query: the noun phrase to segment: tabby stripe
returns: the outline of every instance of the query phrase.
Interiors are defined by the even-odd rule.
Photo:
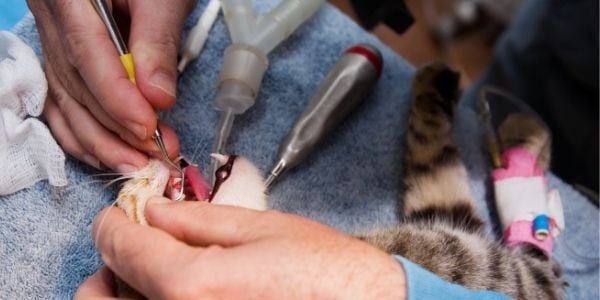
[[[423,124],[427,127],[431,128],[432,129],[439,129],[443,126],[437,120],[425,118],[421,120]]]
[[[464,282],[464,274],[468,272],[472,269],[472,259],[466,252],[468,251],[461,251],[465,248],[461,244],[459,240],[454,236],[448,236],[448,238],[445,242],[446,253],[449,253],[459,258],[455,263],[455,265],[452,269],[451,275],[451,281],[459,284],[463,285],[467,282]]]
[[[455,146],[451,145],[445,145],[441,150],[439,154],[432,160],[434,165],[439,166],[445,165],[449,165],[457,163],[457,159],[459,158],[459,154],[458,151]]]
[[[426,94],[416,96],[416,100],[413,105],[418,111],[419,112],[424,112],[434,116],[438,116],[440,112],[440,110],[433,102],[433,98],[435,98],[437,94],[429,93],[424,93]]]
[[[490,277],[494,279],[490,283],[490,289],[493,290],[499,289],[497,283],[505,281],[505,277],[500,268],[503,262],[502,259],[501,254],[496,248],[488,249],[488,255],[490,255],[491,259],[488,264],[488,269],[492,275]]]
[[[449,208],[445,207],[429,206],[414,212],[407,216],[407,221],[412,222],[423,222],[426,224],[433,221],[447,224],[454,228],[462,229],[472,233],[480,232],[483,228],[484,223],[475,213],[471,205],[457,201],[458,203]]]
[[[411,122],[409,125],[409,132],[417,143],[422,145],[431,143],[429,137],[425,134],[416,129]]]
[[[522,283],[522,278],[521,271],[522,273],[522,268],[518,268],[516,263],[513,259],[511,262],[511,266],[513,270],[515,270],[516,277],[517,295],[518,295],[517,299],[526,299],[526,296],[523,284]]]

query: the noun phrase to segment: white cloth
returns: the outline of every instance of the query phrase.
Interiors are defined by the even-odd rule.
[[[9,32],[0,31],[0,195],[10,194],[32,185],[40,180],[48,179],[50,184],[56,186],[65,186],[67,182],[65,171],[65,155],[54,139],[45,125],[36,118],[42,113],[47,91],[47,82],[35,52],[15,35]]]
[[[505,231],[513,222],[520,221],[533,221],[535,217],[541,214],[547,215],[555,221],[557,227],[553,234],[555,236],[564,229],[565,224],[562,203],[557,190],[551,190],[547,195],[546,188],[546,184],[543,176],[535,177],[515,177],[494,181],[495,190],[496,204],[500,219]]]

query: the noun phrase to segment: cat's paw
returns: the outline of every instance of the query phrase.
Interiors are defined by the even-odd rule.
[[[434,62],[424,66],[418,70],[413,81],[412,90],[414,97],[415,107],[424,113],[435,114],[441,112],[449,117],[453,116],[454,110],[460,95],[459,82],[460,78],[460,74],[454,71],[445,64],[441,62]]]
[[[458,98],[460,92],[459,88],[460,74],[452,69],[444,63],[439,61],[435,61],[424,66],[418,69],[413,82],[413,88],[416,88],[415,92],[421,92],[429,90],[434,90],[446,99],[456,101]]]
[[[498,130],[498,134],[503,151],[511,148],[522,147],[526,149],[531,153],[537,156],[537,166],[543,170],[547,170],[550,164],[551,152],[551,135],[548,128],[535,114],[526,112],[517,112],[509,115],[500,126]]]

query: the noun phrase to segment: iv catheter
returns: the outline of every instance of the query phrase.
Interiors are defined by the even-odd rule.
[[[126,71],[130,81],[135,84],[135,71],[133,58],[132,54],[128,51],[127,47],[120,33],[113,17],[105,0],[91,0],[95,8],[106,27],[119,55],[120,60]],[[153,138],[164,160],[166,161],[177,169],[181,171],[181,168],[168,157],[168,153],[158,125],[153,136]]]
[[[241,114],[254,105],[262,79],[268,65],[267,54],[294,31],[306,20],[314,14],[325,0],[285,0],[280,3],[268,13],[257,17],[248,0],[222,0],[223,11],[230,35],[232,43],[225,51],[224,62],[217,85],[217,93],[215,104],[220,113],[220,119],[215,132],[215,138],[212,150],[213,153],[222,153],[230,133],[235,116]],[[211,162],[210,174],[210,182],[214,184],[214,175],[219,165],[218,161],[213,158]]]

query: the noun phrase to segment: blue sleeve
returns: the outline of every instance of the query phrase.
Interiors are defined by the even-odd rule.
[[[423,300],[452,299],[473,300],[477,299],[492,300],[503,300],[511,298],[503,294],[489,291],[476,291],[468,289],[462,286],[450,283],[401,256],[394,256],[395,259],[401,263],[405,272],[408,300]]]

